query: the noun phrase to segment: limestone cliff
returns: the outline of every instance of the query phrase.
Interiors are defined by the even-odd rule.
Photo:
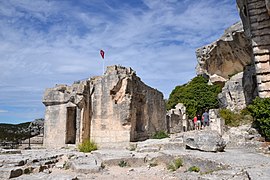
[[[198,64],[196,68],[197,74],[206,74],[211,77],[211,76],[216,77],[212,79],[215,81],[226,81],[230,76],[242,71],[246,65],[251,63],[251,55],[252,49],[251,49],[249,40],[245,37],[242,24],[239,22],[229,27],[231,28],[226,29],[222,37],[210,44],[203,47],[196,49],[196,53]]]
[[[252,51],[251,44],[244,32],[242,24],[239,22],[227,29],[222,37],[209,45],[205,46],[201,48],[197,49],[196,53],[198,60],[197,70],[197,74],[204,74],[208,75],[211,83],[222,83],[224,86],[218,98],[220,102],[220,107],[227,108],[233,111],[238,111],[246,107],[254,98],[257,94],[256,77],[255,68],[252,61]]]
[[[144,84],[132,69],[119,66],[110,66],[104,75],[91,78],[87,80],[75,83],[71,86],[61,85],[46,90],[44,95],[43,102],[46,106],[44,136],[44,145],[47,147],[62,147],[68,144],[77,144],[85,139],[92,139],[100,146],[110,146],[110,144],[117,146],[134,141],[145,139],[157,131],[162,130],[166,130],[166,119],[165,104],[162,93]]]

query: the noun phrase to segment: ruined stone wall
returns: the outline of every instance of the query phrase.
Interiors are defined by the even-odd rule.
[[[269,0],[236,0],[239,8],[240,16],[243,22],[246,35],[250,38],[252,42],[253,56],[253,60],[255,64],[258,89],[259,96],[263,98],[270,97],[270,12],[269,8],[270,4]]]
[[[166,130],[165,111],[165,103],[163,99],[163,94],[156,90],[144,84],[132,69],[118,66],[109,66],[104,76],[94,77],[86,81],[75,83],[71,86],[61,85],[51,89],[47,89],[44,95],[43,102],[46,105],[44,139],[44,145],[47,147],[62,147],[68,144],[77,144],[85,139],[93,139],[100,147],[105,146],[113,147],[112,146],[124,145],[132,141],[134,141],[146,139],[157,131],[162,130]]]
[[[113,70],[111,66],[107,71],[105,75],[91,79],[90,86],[92,90],[91,97],[91,107],[92,112],[91,119],[91,139],[100,144],[103,144],[119,142],[130,142],[131,120],[130,116],[131,106],[131,97],[126,93],[127,89],[127,80],[131,70],[129,69],[120,69],[120,71],[117,71],[118,69]]]
[[[175,107],[175,109],[172,109],[168,111],[166,115],[167,127],[168,133],[174,134],[172,133],[179,133],[185,131],[190,130],[189,125],[186,114],[186,108],[183,103],[178,103]]]
[[[146,139],[155,132],[159,130],[165,130],[166,126],[165,121],[165,104],[162,93],[144,84],[131,68],[128,69],[115,66],[112,66],[107,69],[105,76],[93,78],[90,86],[94,88],[93,94],[91,96],[91,101],[93,112],[91,119],[91,137],[95,142],[99,142],[104,145],[114,143],[121,143]]]
[[[44,145],[47,147],[62,147],[66,144],[75,144],[79,142],[82,138],[82,136],[85,131],[80,131],[81,123],[85,121],[86,117],[85,116],[89,110],[81,111],[88,107],[85,103],[85,99],[84,94],[88,94],[86,92],[87,82],[85,81],[78,84],[76,83],[71,86],[63,85],[58,85],[54,88],[50,88],[45,91],[43,99],[43,102],[46,107],[45,113],[44,130]]]

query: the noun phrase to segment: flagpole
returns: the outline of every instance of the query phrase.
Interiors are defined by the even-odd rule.
[[[102,70],[103,72],[103,76],[105,72],[105,60],[104,56],[105,54],[103,50],[101,48],[100,52],[101,58],[102,56],[103,64]]]
[[[105,59],[103,59],[103,76],[105,72]]]

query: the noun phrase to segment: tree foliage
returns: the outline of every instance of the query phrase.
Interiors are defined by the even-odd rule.
[[[209,85],[207,84],[208,80],[202,76],[198,76],[194,78],[187,84],[185,84],[180,86],[176,86],[175,88],[170,95],[170,96],[167,103],[167,108],[168,110],[174,108],[176,104],[181,103],[182,103],[186,106],[187,110],[187,114],[189,118],[195,117],[196,113],[202,113],[203,109],[217,108],[219,107],[218,102],[217,96],[220,91],[221,93],[221,87],[217,85]]]
[[[252,102],[252,104],[247,107],[247,108],[255,119],[255,124],[262,136],[266,137],[266,139],[270,140],[270,98],[266,98],[262,99],[258,97]]]
[[[30,124],[30,122],[25,122],[27,123],[15,124],[10,124],[0,123],[0,141],[8,141],[17,142],[21,140],[23,140],[29,138],[30,134],[28,127]]]

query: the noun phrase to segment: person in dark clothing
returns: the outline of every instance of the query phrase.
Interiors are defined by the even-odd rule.
[[[204,128],[205,126],[209,126],[209,115],[207,111],[207,109],[203,114],[203,124]]]

